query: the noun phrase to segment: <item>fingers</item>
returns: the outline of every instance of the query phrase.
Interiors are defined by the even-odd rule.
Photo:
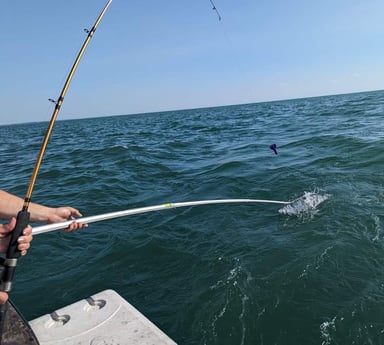
[[[9,222],[7,226],[8,226],[9,230],[10,231],[14,229],[16,225],[16,218],[14,217],[12,217]]]
[[[65,230],[65,231],[70,232],[72,232],[80,229],[86,227],[88,227],[88,224],[78,223],[75,221],[73,222],[72,222],[70,226],[66,229]]]
[[[28,225],[23,231],[23,235],[18,238],[18,249],[21,253],[22,256],[26,255],[27,251],[30,247],[30,243],[32,240],[33,239],[32,234],[32,227]]]
[[[79,210],[76,209],[71,207],[68,207],[71,212],[71,215],[74,216],[78,217],[82,217],[82,215],[79,211]]]
[[[82,217],[82,214],[76,209],[72,207],[66,206],[64,207],[60,207],[55,209],[55,216],[50,219],[50,222],[55,223],[55,222],[59,222],[67,220],[75,220],[75,217]],[[79,223],[78,223],[74,221],[65,231],[70,232],[72,232],[82,228],[88,226],[87,224]]]
[[[9,222],[8,224],[2,224],[0,227],[0,238],[4,238],[10,235],[10,233],[14,228],[16,224],[16,218],[14,217],[12,217]]]
[[[8,299],[8,294],[6,292],[0,291],[0,304],[2,304],[6,303],[6,302]]]
[[[75,216],[78,217],[82,217],[82,214],[76,209],[71,207],[67,207],[67,209],[71,211],[70,219],[74,220],[74,222],[64,231],[71,232],[72,232],[88,226],[88,224],[79,223],[75,221]]]
[[[78,217],[82,217],[82,214],[79,212],[80,211],[72,207],[66,206],[68,207],[63,207],[63,212],[66,212],[66,216],[69,220],[69,218],[74,216]]]
[[[29,224],[23,231],[23,236],[29,237],[32,238],[32,228]]]
[[[18,249],[21,253],[22,257],[23,256],[27,254],[27,250],[30,248],[30,243],[21,242],[21,238],[19,238],[18,243],[19,243],[18,245]]]

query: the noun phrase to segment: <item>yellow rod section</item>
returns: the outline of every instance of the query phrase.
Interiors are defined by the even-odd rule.
[[[23,206],[22,210],[27,211],[32,198],[32,194],[37,177],[43,158],[50,137],[58,114],[71,81],[79,63],[94,33],[99,24],[112,1],[113,0],[109,0],[106,4],[102,11],[95,22],[92,28],[88,33],[87,37],[82,46],[71,69],[58,99],[54,110],[52,116],[43,141],[34,168],[29,184],[27,192],[25,197]]]

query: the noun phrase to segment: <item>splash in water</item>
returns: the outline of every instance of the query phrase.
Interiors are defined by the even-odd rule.
[[[304,192],[304,195],[297,199],[293,201],[289,204],[281,208],[278,212],[285,215],[298,215],[303,213],[310,212],[316,210],[316,207],[324,201],[328,199],[329,195],[322,195],[312,192]]]

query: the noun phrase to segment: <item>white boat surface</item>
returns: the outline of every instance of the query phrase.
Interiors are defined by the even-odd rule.
[[[115,291],[108,289],[50,313],[37,318],[28,322],[39,341],[40,345],[176,345],[176,343]]]

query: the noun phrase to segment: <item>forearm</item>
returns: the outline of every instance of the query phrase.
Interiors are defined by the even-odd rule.
[[[17,213],[22,209],[24,200],[19,197],[6,192],[0,189],[0,218],[9,218],[17,216]],[[30,220],[32,221],[47,222],[50,216],[54,211],[54,209],[49,207],[34,203],[30,203],[28,211],[30,212]]]

